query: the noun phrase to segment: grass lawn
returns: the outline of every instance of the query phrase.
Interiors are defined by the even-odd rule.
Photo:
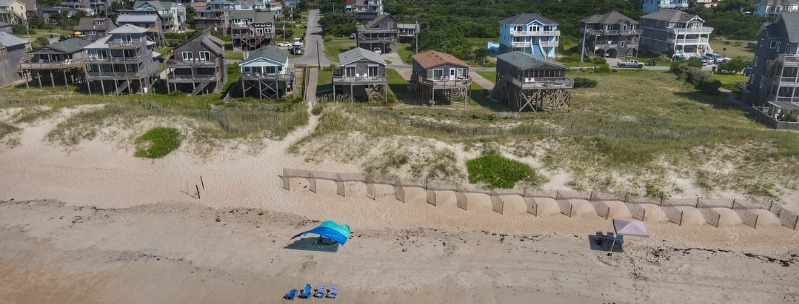
[[[28,34],[15,35],[20,38],[37,38],[44,37],[42,38],[58,37],[64,35],[64,36],[72,34],[71,30],[63,29],[31,29],[32,34],[28,35]]]
[[[321,69],[318,71],[317,88],[317,96],[327,95],[328,94],[332,94],[332,79],[333,71]]]
[[[335,37],[328,41],[324,42],[324,47],[326,55],[328,59],[334,62],[338,62],[338,55],[342,52],[348,51],[356,46],[356,40],[345,37]]]
[[[388,88],[389,86],[388,98],[390,101],[395,100],[405,103],[415,103],[415,98],[409,88],[408,83],[396,70],[392,69],[386,69],[387,80]]]
[[[226,59],[229,60],[243,60],[243,53],[242,51],[226,50],[225,53]]]
[[[715,37],[714,35],[710,42],[713,51],[726,57],[733,58],[740,57],[748,62],[754,60],[754,50],[747,47],[747,41],[735,40],[729,40],[722,37]],[[723,49],[726,48],[726,51]]]
[[[414,53],[414,51],[413,47],[411,43],[398,43],[397,47],[398,49],[396,50],[401,59],[406,63],[409,64],[412,62],[411,57]]]
[[[163,157],[180,147],[181,142],[180,138],[180,134],[178,130],[174,128],[157,127],[152,129],[151,129],[136,139],[136,150],[134,155],[137,157],[148,158],[154,159]]]
[[[748,77],[741,74],[721,74],[715,73],[717,74],[713,74],[713,78],[718,80],[722,82],[722,87],[727,89],[731,91],[740,91],[741,89],[736,86],[736,82],[742,82],[744,83],[748,81]]]
[[[478,74],[482,76],[487,80],[493,83],[495,83],[496,79],[496,71],[477,71],[477,75]]]

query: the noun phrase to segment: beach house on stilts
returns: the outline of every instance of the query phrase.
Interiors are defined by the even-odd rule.
[[[260,99],[277,99],[283,96],[294,87],[294,73],[289,67],[288,56],[288,52],[273,45],[268,45],[247,53],[244,60],[239,64],[241,71],[240,84],[241,92],[243,97],[252,97]]]
[[[357,96],[362,96],[371,101],[373,95],[376,95],[386,101],[386,89],[387,83],[385,71],[385,62],[379,54],[362,48],[356,48],[339,54],[339,62],[341,65],[339,71],[334,73],[332,81],[333,89],[333,98],[335,99],[337,89],[341,89],[343,94],[350,96],[351,102]]]
[[[469,74],[469,66],[464,62],[449,54],[432,51],[426,51],[412,56],[413,62],[410,84],[412,91],[415,92],[416,97],[432,104],[436,103],[437,98],[442,101],[448,101],[451,105],[453,101],[461,100],[465,103],[468,99],[469,88],[472,80]]]
[[[153,57],[153,47],[155,43],[146,38],[147,29],[127,24],[110,31],[108,36],[102,38],[93,43],[86,46],[87,54],[85,64],[87,87],[89,93],[98,93],[116,95],[122,94],[147,93],[156,79],[158,80],[159,68]]]
[[[227,70],[225,64],[224,42],[212,35],[209,28],[200,34],[176,46],[172,51],[172,55],[166,62],[167,89],[169,93],[174,90],[188,92],[192,95],[221,91],[227,80]]]
[[[566,67],[558,63],[529,54],[517,51],[506,53],[497,56],[496,77],[496,84],[492,92],[493,98],[503,102],[520,112],[528,108],[534,111],[542,110],[551,112],[569,109],[571,94],[570,89],[574,86],[574,81],[565,77]]]
[[[83,82],[85,76],[84,71],[84,59],[86,53],[84,49],[90,42],[81,38],[72,38],[67,40],[54,43],[29,52],[27,58],[20,63],[20,70],[24,76],[26,87],[29,86],[29,82],[35,80],[41,89],[43,80],[53,86],[57,83],[63,85]]]

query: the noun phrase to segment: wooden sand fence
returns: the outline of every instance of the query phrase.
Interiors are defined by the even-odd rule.
[[[623,203],[635,219],[644,220],[647,210],[641,206],[647,204],[657,206],[663,211],[669,221],[682,226],[684,211],[680,208],[696,208],[708,224],[719,228],[721,214],[713,208],[723,208],[733,210],[740,218],[743,224],[757,229],[758,214],[751,210],[758,209],[766,210],[774,214],[783,226],[793,229],[799,228],[799,216],[783,208],[777,203],[773,201],[766,204],[736,199],[676,198],[663,198],[641,197],[592,191],[541,190],[535,189],[489,189],[474,185],[457,185],[442,181],[383,177],[354,173],[335,173],[284,168],[281,177],[284,189],[291,190],[290,178],[300,178],[308,180],[309,190],[316,193],[318,180],[326,180],[336,183],[336,194],[347,197],[347,183],[366,184],[367,196],[374,200],[376,196],[375,185],[385,185],[393,187],[393,195],[396,200],[406,203],[405,188],[418,188],[425,191],[425,199],[427,203],[436,206],[440,204],[438,192],[447,191],[455,193],[457,207],[467,211],[471,209],[467,195],[479,194],[488,196],[493,211],[502,214],[506,213],[504,196],[520,196],[526,207],[526,212],[535,216],[539,216],[539,203],[536,199],[548,198],[556,201],[561,214],[572,217],[575,210],[570,200],[584,200],[589,202],[598,216],[607,219],[611,217],[610,208],[607,202],[616,201]]]

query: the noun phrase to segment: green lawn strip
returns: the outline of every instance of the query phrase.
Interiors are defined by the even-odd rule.
[[[152,129],[151,129],[136,139],[135,143],[136,147],[135,156],[145,158],[152,158],[152,159],[164,157],[179,147],[181,143],[180,135],[178,130],[174,128],[157,127]]]
[[[331,70],[321,69],[318,71],[317,88],[317,96],[327,95],[328,94],[332,94],[332,79],[333,71]]]
[[[536,185],[542,183],[543,179],[536,171],[527,164],[494,154],[487,154],[474,159],[467,160],[466,164],[469,182],[475,184],[484,184],[491,188],[513,188],[518,182],[523,181],[529,184]]]
[[[388,97],[389,102],[393,102],[396,101],[406,103],[413,103],[415,98],[409,88],[408,81],[403,78],[396,70],[392,69],[386,69],[387,83],[389,88]]]
[[[740,74],[722,74],[714,73],[713,78],[718,80],[722,83],[722,87],[731,91],[737,91],[742,90],[736,86],[736,82],[740,82],[745,83],[748,81],[748,77]]]
[[[226,50],[225,53],[226,59],[229,60],[243,60],[243,52],[239,50]]]
[[[324,47],[327,59],[328,59],[334,62],[338,62],[338,55],[342,52],[352,49],[356,46],[356,40],[345,37],[335,37],[330,40],[324,42]]]
[[[477,71],[477,75],[478,74],[482,76],[487,80],[493,83],[497,82],[496,81],[496,71]]]

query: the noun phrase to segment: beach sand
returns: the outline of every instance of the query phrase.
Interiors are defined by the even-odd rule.
[[[627,238],[625,252],[610,256],[591,248],[587,235],[607,229],[609,221],[592,214],[590,204],[574,200],[579,207],[571,218],[560,214],[556,203],[543,201],[538,217],[525,213],[519,202],[505,214],[495,213],[486,198],[470,200],[469,212],[456,207],[453,195],[442,192],[440,206],[426,204],[422,190],[409,190],[407,204],[395,200],[390,186],[376,186],[377,198],[367,199],[364,185],[352,184],[347,197],[337,196],[333,182],[319,182],[317,194],[308,191],[305,179],[291,179],[292,191],[283,190],[280,175],[284,167],[335,172],[360,172],[356,165],[331,162],[311,163],[286,151],[290,145],[308,134],[318,121],[313,117],[309,125],[290,134],[285,140],[265,143],[265,148],[255,155],[239,152],[210,159],[199,159],[183,147],[160,160],[134,159],[131,149],[97,138],[68,152],[43,140],[57,120],[27,125],[21,132],[19,146],[0,151],[0,276],[0,303],[276,303],[284,293],[307,283],[340,285],[340,303],[644,303],[796,303],[799,299],[799,233],[777,225],[767,212],[758,230],[742,225],[726,214],[721,228],[708,226],[697,211],[689,212],[683,227],[667,222],[662,212],[646,206],[651,239]],[[328,218],[351,225],[354,237],[335,253],[289,249],[289,237]],[[629,217],[623,205],[611,203],[612,215]]]

